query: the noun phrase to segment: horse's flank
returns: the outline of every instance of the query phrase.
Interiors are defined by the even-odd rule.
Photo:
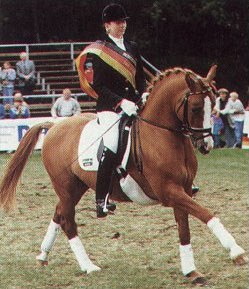
[[[95,188],[95,172],[87,172],[82,170],[79,165],[78,160],[78,147],[80,135],[85,125],[92,119],[96,118],[96,114],[90,113],[84,113],[79,116],[75,116],[65,120],[59,123],[50,131],[48,133],[44,141],[42,152],[42,158],[47,171],[52,181],[53,185],[61,187],[61,191],[62,197],[64,194],[63,185],[66,181],[71,182],[70,177],[74,180],[77,178],[81,180],[90,188]]]

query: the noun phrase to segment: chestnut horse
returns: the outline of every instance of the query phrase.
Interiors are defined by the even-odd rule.
[[[139,127],[139,141],[135,139],[135,134],[132,135],[132,147],[127,167],[127,171],[140,186],[150,199],[156,200],[164,206],[173,207],[176,221],[178,225],[180,244],[180,253],[182,273],[192,281],[202,284],[206,282],[204,276],[197,271],[194,262],[194,257],[190,241],[190,232],[188,218],[190,214],[205,223],[222,244],[230,253],[230,257],[238,264],[245,264],[248,260],[244,251],[236,242],[232,236],[224,227],[218,218],[211,212],[197,203],[192,197],[192,186],[197,170],[197,161],[190,135],[195,139],[198,147],[202,153],[208,153],[212,148],[213,142],[210,133],[210,121],[211,111],[215,101],[215,94],[211,83],[216,73],[216,66],[212,66],[204,79],[190,70],[179,68],[170,69],[161,74],[154,82],[150,95],[144,108],[135,119],[136,126]],[[38,139],[40,132],[45,128],[49,129],[44,141],[42,152],[42,158],[46,169],[59,199],[55,212],[41,246],[41,253],[37,258],[43,265],[48,263],[48,255],[52,248],[58,231],[60,227],[65,233],[82,271],[89,272],[101,270],[98,266],[94,265],[88,256],[78,236],[75,218],[75,207],[89,187],[95,190],[96,172],[85,171],[81,169],[77,160],[79,139],[82,129],[90,120],[96,118],[95,114],[86,113],[80,116],[71,117],[56,124],[45,123],[34,126],[26,133],[8,166],[0,186],[0,204],[6,210],[11,208],[15,199],[16,186],[30,154],[33,150]],[[116,182],[111,197],[114,201],[129,201]],[[143,166],[142,174],[138,169],[135,160],[139,156]],[[138,142],[138,146],[133,145]]]

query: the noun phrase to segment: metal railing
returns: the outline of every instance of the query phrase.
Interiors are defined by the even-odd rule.
[[[41,47],[48,47],[55,46],[59,47],[61,46],[68,47],[68,52],[70,52],[70,57],[73,61],[74,57],[75,51],[75,46],[80,45],[85,46],[92,43],[93,42],[60,42],[56,43],[41,43],[23,44],[10,44],[0,45],[0,53],[3,47],[4,48],[23,48],[22,51],[24,51],[29,55],[31,52],[32,54],[32,48]],[[20,52],[19,50],[17,53]]]
[[[20,50],[25,51],[29,57],[30,53],[35,53],[36,51],[35,47],[36,48],[41,48],[48,47],[50,48],[54,46],[55,50],[62,47],[68,51],[70,55],[70,58],[72,62],[72,70],[74,71],[76,70],[74,58],[75,58],[76,51],[78,51],[77,46],[79,47],[83,47],[91,43],[92,42],[60,42],[58,43],[42,43],[22,44],[12,44],[0,45],[0,53],[4,52],[9,49],[11,48],[15,48],[19,51],[16,51],[17,54],[20,53]],[[39,71],[37,73],[37,84],[42,86],[42,90],[46,90],[49,95],[51,93],[50,86],[49,84],[46,85],[45,77],[41,77],[41,75]]]
[[[23,95],[24,100],[31,99],[40,98],[38,99],[52,98],[53,103],[54,102],[56,98],[60,97],[63,95],[61,94],[40,94],[38,95]],[[78,100],[79,97],[85,97],[89,96],[85,93],[71,93],[71,96]],[[0,100],[3,99],[13,99],[13,96],[0,96]]]
[[[24,50],[28,55],[33,52],[34,48],[41,47],[56,47],[58,48],[64,46],[64,47],[68,47],[68,51],[70,54],[70,58],[72,61],[72,69],[75,70],[75,65],[74,61],[75,57],[75,53],[79,50],[75,47],[79,46],[83,47],[92,43],[93,42],[59,42],[57,43],[42,43],[22,44],[12,44],[0,45],[0,53],[1,53],[3,49],[14,48],[23,48],[23,52]],[[160,73],[160,71],[147,60],[143,57],[142,56],[142,61],[156,74]],[[19,53],[21,49],[18,49],[17,53]]]
[[[79,47],[83,47],[91,43],[91,42],[62,42],[58,43],[47,43],[19,44],[12,44],[0,45],[0,53],[8,53],[9,48],[16,48],[16,49],[15,53],[19,54],[21,50],[22,51],[25,51],[28,55],[33,52],[34,54],[37,50],[37,48],[43,48],[50,47],[48,48],[54,47],[53,51],[57,50],[61,48],[65,49],[67,49],[63,51],[68,51],[70,55],[70,58],[72,62],[72,70],[74,71],[76,70],[75,65],[74,59],[75,57],[76,51],[78,51],[77,46]],[[36,80],[38,85],[41,85],[41,89],[45,92],[46,90],[48,95],[53,94],[52,90],[50,88],[50,84],[46,83],[46,79],[45,77],[41,77],[41,72],[37,70],[36,76]]]

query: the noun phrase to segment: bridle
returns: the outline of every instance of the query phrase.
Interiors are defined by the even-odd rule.
[[[192,136],[194,136],[195,140],[202,139],[212,135],[211,131],[211,127],[209,128],[199,128],[191,127],[191,126],[188,119],[189,105],[189,98],[192,96],[203,94],[208,94],[213,91],[212,90],[211,86],[206,86],[204,90],[197,92],[190,92],[192,91],[187,92],[182,102],[177,111],[177,114],[180,109],[182,105],[183,107],[183,118],[182,125],[181,129],[183,133]],[[199,133],[203,134],[199,136],[194,135]]]
[[[213,88],[210,86],[205,86],[204,89],[198,92],[188,91],[183,98],[183,99],[176,112],[177,114],[182,107],[183,107],[183,119],[181,122],[181,127],[179,128],[174,128],[167,126],[162,125],[148,119],[142,117],[138,115],[136,118],[155,127],[174,132],[183,134],[184,135],[193,137],[195,140],[203,139],[209,136],[212,136],[211,130],[211,126],[210,128],[196,128],[191,126],[189,122],[188,116],[189,108],[189,98],[195,96],[195,95],[206,94],[210,94],[210,92],[213,92]],[[198,136],[195,134],[199,134],[200,133],[203,135]]]

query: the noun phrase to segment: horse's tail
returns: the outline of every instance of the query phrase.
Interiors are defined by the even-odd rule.
[[[6,168],[4,175],[0,184],[0,207],[7,211],[8,211],[14,207],[16,196],[16,188],[19,180],[29,157],[33,151],[38,140],[40,134],[43,129],[49,129],[53,126],[53,122],[45,122],[47,123],[38,124],[29,129],[22,139],[15,153],[9,162]]]

